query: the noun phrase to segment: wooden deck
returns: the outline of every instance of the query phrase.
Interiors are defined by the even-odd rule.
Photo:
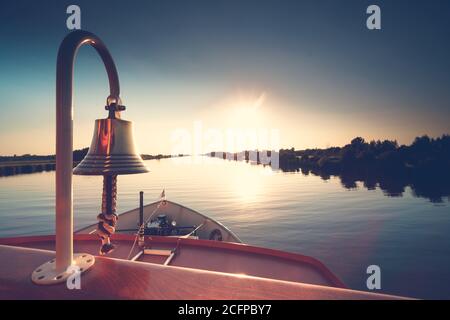
[[[279,280],[345,288],[344,284],[329,270],[319,261],[308,256],[235,243],[204,240],[181,239],[172,237],[153,237],[146,237],[146,246],[155,249],[172,250],[176,248],[176,254],[170,262],[170,266],[175,266],[196,269],[252,276]],[[14,245],[22,247],[54,251],[55,247],[54,236],[36,236],[5,239],[0,239],[0,244]],[[112,238],[117,248],[107,257],[125,260],[129,260],[137,255],[141,250],[137,245],[131,250],[135,236],[123,234],[117,234]],[[83,234],[74,234],[74,252],[98,255],[99,241],[95,235]],[[166,258],[150,255],[141,255],[137,260],[142,262],[164,264]]]
[[[37,285],[31,282],[31,273],[38,266],[54,257],[54,236],[43,236],[0,239],[0,299],[227,299],[392,299],[396,297],[349,290],[337,287],[344,285],[323,265],[313,258],[280,251],[231,243],[161,237],[153,237],[145,240],[152,248],[163,249],[172,249],[178,245],[177,256],[169,266],[162,265],[163,259],[142,256],[140,261],[126,261],[134,237],[127,235],[117,235],[113,241],[119,246],[110,257],[96,257],[96,265],[81,276],[81,290],[68,290],[65,283],[48,286]],[[98,249],[98,241],[94,235],[75,235],[74,248],[76,252],[81,252],[95,254]],[[140,249],[136,248],[132,256],[138,253]]]
[[[36,267],[54,257],[54,251],[5,245],[0,245],[0,258],[2,262],[0,266],[0,299],[227,299],[331,299],[392,299],[397,297],[360,292],[344,289],[267,279],[242,275],[238,275],[149,263],[135,262],[120,259],[97,257],[95,266],[81,276],[81,290],[68,290],[65,283],[48,286],[33,285],[30,275]]]

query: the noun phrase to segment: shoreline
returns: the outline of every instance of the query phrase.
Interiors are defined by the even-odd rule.
[[[362,137],[357,137],[343,147],[333,147],[325,149],[307,149],[303,150],[287,149],[280,149],[278,153],[262,150],[242,151],[237,153],[213,152],[206,154],[211,157],[217,157],[233,161],[245,161],[263,165],[271,165],[270,161],[272,156],[277,157],[278,164],[277,168],[283,172],[299,172],[305,175],[313,174],[327,181],[332,176],[339,177],[343,186],[347,189],[356,189],[358,181],[363,182],[365,188],[372,190],[378,187],[388,195],[393,197],[402,196],[406,187],[410,187],[418,197],[426,198],[435,203],[442,203],[446,199],[450,199],[450,135],[447,134],[437,138],[431,138],[427,136],[417,137],[410,146],[399,146],[396,141],[374,141],[366,142]]]
[[[0,177],[5,177],[18,175],[25,174],[30,174],[34,173],[55,171],[56,167],[56,160],[54,159],[33,160],[10,160],[0,161]],[[151,155],[143,154],[141,156],[143,160],[157,160],[175,157],[180,157],[186,155]],[[73,161],[73,168],[81,161],[78,156],[76,161]],[[34,157],[40,157],[40,156],[31,156]],[[41,156],[44,157],[48,156]]]

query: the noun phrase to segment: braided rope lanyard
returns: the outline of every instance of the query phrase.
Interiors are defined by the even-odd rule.
[[[116,214],[117,192],[117,175],[104,175],[103,180],[102,207],[101,213],[97,217],[98,223],[96,232],[98,236],[103,240],[101,242],[108,241],[115,232],[118,219],[118,217]]]

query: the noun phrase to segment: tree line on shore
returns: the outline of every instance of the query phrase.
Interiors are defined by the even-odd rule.
[[[436,138],[431,138],[425,135],[420,137],[416,137],[412,144],[408,146],[404,145],[399,146],[396,140],[373,141],[367,142],[361,137],[354,138],[351,142],[343,147],[335,147],[324,149],[309,149],[296,151],[293,149],[280,149],[280,166],[287,168],[292,167],[304,167],[319,168],[324,170],[337,171],[341,171],[354,170],[358,168],[367,168],[392,174],[400,175],[413,172],[417,174],[423,173],[428,175],[435,173],[448,175],[450,172],[450,135],[446,135]]]
[[[54,171],[56,167],[56,155],[39,155],[23,154],[25,155],[0,156],[0,176],[9,176],[13,175],[49,171]],[[73,150],[73,156],[74,166],[78,164],[86,155],[89,149],[90,148],[85,148],[81,149]],[[142,154],[141,156],[143,160],[150,160],[168,158],[173,156],[170,155],[165,155],[161,154],[155,155]],[[182,154],[177,156],[183,156]]]
[[[324,149],[307,149],[303,150],[287,149],[280,149],[278,154],[279,169],[285,172],[301,172],[306,175],[312,173],[327,181],[332,176],[338,176],[343,186],[349,189],[356,188],[359,180],[368,189],[374,189],[378,186],[389,196],[401,196],[406,187],[411,187],[414,195],[427,198],[434,202],[442,202],[443,197],[450,197],[450,135],[433,138],[425,136],[416,137],[410,145],[399,145],[396,140],[372,141],[366,142],[362,137],[355,137],[350,143],[342,147],[332,147]],[[255,150],[236,153],[221,153],[224,159],[254,161],[258,163],[263,154],[270,156],[271,151],[259,151]],[[212,152],[210,156],[216,156],[219,152]],[[249,157],[253,152],[253,157]]]

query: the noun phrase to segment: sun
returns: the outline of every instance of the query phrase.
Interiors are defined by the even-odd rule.
[[[231,103],[231,110],[230,121],[233,126],[240,129],[251,128],[257,128],[263,125],[264,117],[264,112],[262,107],[266,99],[266,93],[262,91],[259,95],[255,96],[240,96],[236,101]]]

